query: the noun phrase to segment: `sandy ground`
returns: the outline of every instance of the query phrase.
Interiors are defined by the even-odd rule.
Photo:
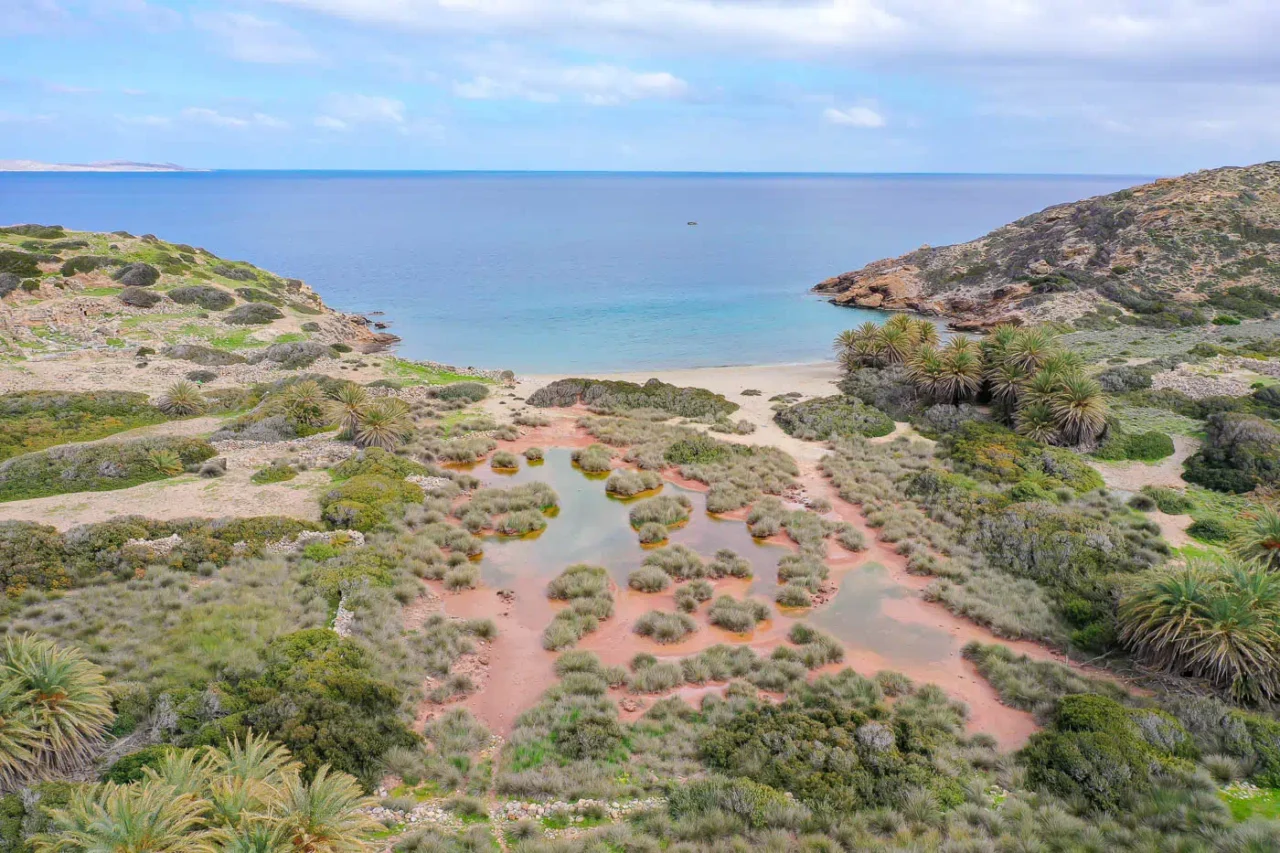
[[[808,364],[701,368],[632,372],[612,374],[590,374],[593,378],[621,380],[642,383],[652,378],[683,387],[699,387],[721,394],[741,407],[730,419],[746,419],[756,426],[756,432],[746,436],[715,434],[718,439],[748,444],[769,444],[783,449],[798,460],[817,461],[825,451],[823,444],[803,441],[789,436],[774,423],[771,397],[798,391],[805,399],[834,395],[840,371],[834,361]],[[569,377],[571,373],[520,376],[514,388],[497,394],[485,402],[485,408],[496,416],[509,416],[524,398],[550,382]],[[759,390],[761,395],[743,396],[743,390]]]
[[[1195,438],[1179,435],[1172,436],[1175,450],[1172,455],[1155,463],[1139,462],[1111,462],[1093,461],[1094,465],[1100,472],[1107,486],[1114,489],[1135,492],[1148,485],[1182,489],[1188,484],[1181,477],[1185,460],[1199,449],[1199,443]]]

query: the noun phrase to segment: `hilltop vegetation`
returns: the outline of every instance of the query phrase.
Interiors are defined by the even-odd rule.
[[[820,283],[814,289],[831,295],[837,304],[902,309],[947,317],[961,326],[977,328],[1008,320],[1070,322],[1081,328],[1101,328],[1123,324],[1167,328],[1272,316],[1280,311],[1280,161],[1239,168],[1222,168],[1158,181],[1107,195],[1047,208],[965,244],[923,248],[899,257],[880,261]]]

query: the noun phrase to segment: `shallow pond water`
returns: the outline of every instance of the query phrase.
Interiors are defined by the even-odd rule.
[[[717,643],[748,644],[762,655],[785,640],[788,629],[797,620],[807,621],[838,639],[846,649],[845,665],[869,676],[880,670],[900,671],[919,683],[935,683],[970,707],[970,728],[992,733],[1005,748],[1019,747],[1036,727],[1030,715],[1001,705],[992,689],[960,654],[966,641],[1000,642],[982,628],[922,599],[916,578],[903,575],[902,557],[875,541],[870,551],[854,555],[833,545],[827,557],[838,592],[824,605],[807,610],[778,609],[773,603],[778,559],[790,552],[789,546],[752,539],[744,522],[707,515],[704,494],[667,482],[661,492],[687,496],[695,506],[689,523],[671,532],[670,542],[688,545],[708,560],[719,548],[730,548],[752,562],[754,580],[716,580],[716,595],[750,596],[769,603],[772,616],[749,634],[733,634],[707,624],[705,605],[693,615],[700,628],[678,644],[663,646],[632,633],[633,621],[650,609],[674,610],[674,586],[659,594],[640,593],[627,588],[627,575],[640,566],[647,552],[628,522],[633,501],[613,499],[605,491],[605,477],[586,474],[573,466],[570,449],[550,448],[540,466],[523,463],[518,471],[506,475],[478,465],[472,470],[486,485],[507,486],[536,481],[548,483],[559,495],[560,509],[540,535],[522,538],[488,537],[480,564],[483,587],[445,596],[445,610],[455,616],[497,617],[499,635],[490,648],[493,678],[485,690],[464,702],[492,729],[502,732],[554,682],[554,654],[541,649],[541,634],[561,605],[545,598],[545,583],[575,562],[606,566],[617,586],[615,614],[578,644],[610,664],[624,664],[639,650],[672,659],[695,653]],[[1049,657],[1045,649],[1026,643],[1005,643],[1037,657]],[[842,518],[862,520],[855,507],[837,501]],[[509,603],[500,603],[494,592],[507,587],[516,593]]]

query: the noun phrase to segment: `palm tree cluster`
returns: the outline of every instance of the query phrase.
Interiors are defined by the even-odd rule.
[[[1122,600],[1119,609],[1120,639],[1147,662],[1172,672],[1204,678],[1229,691],[1238,702],[1280,699],[1280,576],[1259,563],[1230,558],[1219,561],[1190,559],[1185,566],[1157,571],[1144,577]]]
[[[49,830],[31,839],[35,853],[87,853],[101,851],[212,853],[345,853],[366,850],[364,838],[378,826],[363,810],[366,800],[355,778],[321,767],[309,783],[301,777],[301,767],[283,746],[250,735],[242,742],[231,740],[223,750],[204,748],[173,751],[147,769],[143,780],[125,785],[110,782],[77,790],[66,808],[50,810]]]
[[[882,325],[869,322],[856,329],[844,331],[836,339],[835,348],[845,370],[901,365],[910,380],[923,394],[936,401],[955,405],[987,394],[997,412],[1003,414],[1020,433],[1040,442],[1073,445],[1094,442],[1107,429],[1107,402],[1099,384],[1085,376],[1078,356],[1059,347],[1050,331],[1041,327],[1020,328],[1009,324],[996,325],[981,342],[959,334],[942,343],[936,326],[927,320],[898,314]]]
[[[26,635],[9,636],[0,650],[0,793],[11,791],[36,781],[73,770],[91,759],[102,745],[104,733],[114,718],[102,673],[77,651]]]
[[[360,448],[377,447],[386,450],[392,450],[405,442],[412,432],[409,406],[397,397],[382,397],[371,401],[365,388],[355,383],[347,382],[335,388],[329,396],[329,410],[331,419],[338,423],[340,429],[339,438],[353,441]]]

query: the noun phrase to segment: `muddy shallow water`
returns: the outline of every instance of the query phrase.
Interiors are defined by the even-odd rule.
[[[754,580],[715,580],[716,594],[749,595],[769,604],[773,615],[749,634],[733,634],[707,624],[705,604],[694,615],[699,629],[678,644],[664,646],[632,633],[633,620],[651,609],[674,610],[674,585],[662,594],[640,593],[627,588],[627,576],[640,565],[646,553],[627,519],[632,503],[606,495],[604,477],[585,474],[572,465],[569,449],[551,448],[542,465],[523,465],[515,474],[498,474],[481,465],[472,471],[489,485],[501,486],[543,480],[560,496],[560,510],[539,536],[522,538],[489,537],[479,564],[483,586],[459,594],[443,593],[445,611],[456,616],[493,617],[500,633],[488,649],[491,676],[484,690],[463,701],[495,732],[507,734],[519,713],[535,704],[543,691],[554,682],[554,653],[543,650],[540,636],[561,604],[545,599],[545,584],[567,566],[580,561],[607,567],[615,585],[616,614],[578,644],[598,654],[606,664],[625,664],[637,652],[646,651],[663,658],[680,658],[719,643],[747,644],[763,655],[782,642],[794,621],[805,620],[838,639],[847,650],[844,664],[867,676],[884,669],[899,671],[919,682],[935,682],[970,707],[970,728],[990,733],[1006,748],[1018,747],[1036,728],[1030,715],[1001,705],[990,687],[960,655],[961,647],[971,639],[1000,642],[985,630],[921,598],[921,579],[905,575],[900,557],[874,539],[857,508],[837,500],[835,513],[865,529],[871,549],[854,555],[833,544],[828,559],[838,591],[829,603],[809,610],[780,610],[772,602],[778,559],[790,551],[789,545],[753,540],[742,521],[718,518],[705,513],[705,494],[667,482],[662,492],[688,496],[695,506],[690,523],[671,532],[670,542],[688,545],[708,560],[718,548],[730,548],[752,562]],[[1005,643],[1040,658],[1051,657],[1046,649],[1026,643]],[[685,688],[677,693],[693,701],[713,687]],[[496,594],[499,589],[513,590],[516,598],[508,604]]]

